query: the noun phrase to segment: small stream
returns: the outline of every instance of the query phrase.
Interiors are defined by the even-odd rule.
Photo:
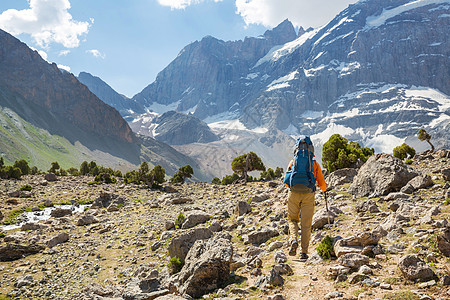
[[[51,212],[57,208],[67,209],[71,209],[73,213],[83,212],[86,207],[90,207],[92,205],[56,205],[53,207],[48,207],[43,209],[39,211],[31,212],[26,212],[18,216],[16,219],[20,221],[16,224],[10,225],[0,225],[0,229],[7,231],[7,230],[11,230],[19,228],[26,223],[37,223],[37,222],[49,219],[51,216]]]

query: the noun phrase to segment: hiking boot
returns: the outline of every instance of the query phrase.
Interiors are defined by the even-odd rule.
[[[305,253],[301,253],[299,257],[299,260],[302,261],[306,261],[308,259],[308,255]]]
[[[295,256],[296,254],[296,253],[298,246],[298,242],[296,241],[291,241],[291,243],[289,253],[290,256]]]

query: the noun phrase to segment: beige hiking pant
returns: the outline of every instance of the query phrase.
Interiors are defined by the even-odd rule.
[[[302,253],[308,253],[308,249],[311,235],[311,230],[312,220],[314,212],[315,202],[315,193],[302,193],[290,191],[288,197],[288,218],[290,237],[290,241],[298,241],[298,232],[299,228],[298,226],[300,211],[301,213],[301,245]]]

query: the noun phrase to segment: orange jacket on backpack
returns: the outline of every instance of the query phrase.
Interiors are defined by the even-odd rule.
[[[318,185],[322,191],[326,191],[327,188],[320,165],[314,160],[313,161],[313,170],[314,176]],[[287,171],[290,171],[292,168],[293,161],[291,160],[288,167]],[[285,185],[288,187],[289,187],[287,184]]]

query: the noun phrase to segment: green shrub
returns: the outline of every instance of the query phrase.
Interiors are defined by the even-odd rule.
[[[333,241],[331,237],[327,235],[319,244],[316,250],[321,257],[325,259],[330,259],[333,255],[334,254],[333,247]]]
[[[323,146],[322,151],[322,165],[331,173],[339,169],[351,167],[356,164],[359,159],[363,162],[366,162],[369,157],[374,154],[374,148],[361,147],[358,142],[350,141],[338,134],[333,134],[329,139]]]
[[[213,184],[221,184],[221,180],[217,177],[214,177],[211,182]]]
[[[117,182],[116,178],[112,177],[109,173],[100,173],[95,176],[94,181],[97,182],[108,184],[116,183]]]
[[[22,160],[18,160],[20,161],[15,161],[13,167],[16,167],[20,169],[22,174],[22,175],[26,175],[30,174],[30,168],[27,162],[28,161]]]
[[[398,146],[393,149],[393,156],[403,160],[406,158],[412,158],[415,154],[416,152],[414,148],[410,146],[405,143],[404,143],[400,146]]]
[[[419,296],[410,291],[399,291],[397,292],[389,293],[384,295],[383,299],[396,300],[418,300],[419,298]]]
[[[411,159],[407,159],[405,162],[406,164],[411,165],[413,162],[413,160]]]
[[[27,184],[25,185],[24,185],[19,189],[22,191],[31,191],[32,189],[31,185]]]
[[[224,176],[221,182],[222,185],[226,185],[231,184],[237,180],[239,179],[239,175],[235,173],[231,174],[233,175],[228,175]]]
[[[181,226],[185,218],[186,217],[182,214],[184,213],[180,213],[177,218],[174,224],[176,225],[174,226],[178,229],[179,228],[181,228]]]
[[[169,270],[170,274],[174,274],[180,272],[183,266],[183,265],[182,261],[177,257],[175,256],[170,259],[168,264],[167,265],[167,266]]]
[[[6,235],[4,232],[0,232],[0,238],[4,238]]]

